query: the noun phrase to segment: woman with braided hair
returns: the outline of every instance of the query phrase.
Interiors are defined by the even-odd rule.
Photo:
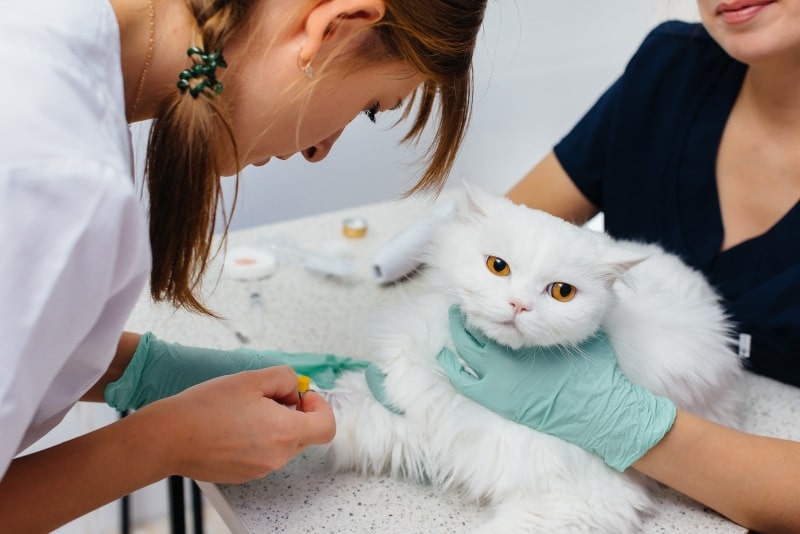
[[[117,498],[172,474],[213,482],[243,482],[279,468],[309,445],[330,441],[336,428],[330,407],[314,392],[298,397],[296,373],[280,354],[213,351],[167,343],[152,336],[121,332],[148,278],[153,299],[208,314],[197,293],[211,250],[221,176],[236,175],[245,166],[300,153],[310,162],[323,160],[348,122],[362,112],[372,119],[381,111],[402,105],[413,118],[405,140],[414,140],[432,121],[436,133],[417,189],[439,189],[451,166],[465,131],[471,102],[471,59],[486,0],[45,0],[18,2],[0,21],[6,45],[0,48],[4,69],[13,79],[3,84],[2,115],[5,124],[16,126],[0,145],[0,239],[6,247],[0,265],[0,337],[3,341],[0,364],[0,532],[46,532]],[[118,422],[37,453],[14,457],[53,428],[78,400],[99,401],[136,412]],[[150,212],[144,214],[134,187],[129,123],[153,118],[147,151],[146,176]]]

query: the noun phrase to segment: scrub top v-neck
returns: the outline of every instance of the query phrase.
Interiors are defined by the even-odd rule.
[[[724,232],[716,182],[716,158],[725,125],[741,87],[747,67],[729,57],[710,37],[700,25],[669,21],[656,28],[645,40],[624,73],[554,149],[560,163],[585,196],[604,212],[607,232],[616,237],[658,243],[704,273],[720,293],[739,331],[745,364],[754,371],[800,386],[800,245],[796,245],[800,231],[800,202],[766,232],[721,252]]]

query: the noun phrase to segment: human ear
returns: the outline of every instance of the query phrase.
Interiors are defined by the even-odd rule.
[[[350,34],[355,30],[375,23],[382,19],[385,13],[385,5],[383,0],[322,0],[309,12],[305,20],[304,28],[305,36],[298,61],[302,65],[308,65],[327,42],[336,39],[340,36]]]

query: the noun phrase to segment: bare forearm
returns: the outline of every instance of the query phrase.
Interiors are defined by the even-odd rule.
[[[542,210],[577,224],[583,224],[596,214],[598,210],[580,191],[563,168],[554,153],[550,152],[518,182],[506,193],[507,197],[515,203]]]
[[[139,412],[106,427],[51,448],[14,460],[0,483],[0,532],[47,532],[122,496],[159,480],[170,474],[168,455],[169,432],[167,419],[160,421],[146,412]]]
[[[115,356],[106,372],[91,389],[84,394],[81,400],[92,402],[104,402],[104,392],[107,385],[119,379],[127,367],[138,345],[141,335],[128,332],[122,332]]]
[[[800,443],[748,434],[719,425],[680,410],[673,427],[663,440],[632,466],[641,472],[703,503],[736,522],[759,532],[800,532],[800,483]]]

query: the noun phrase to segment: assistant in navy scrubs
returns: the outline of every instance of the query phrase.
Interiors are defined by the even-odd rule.
[[[607,232],[616,237],[658,243],[704,273],[721,294],[740,334],[740,353],[751,370],[800,387],[800,202],[763,234],[722,251],[724,234],[716,181],[717,155],[724,128],[741,88],[748,67],[732,58],[707,34],[702,25],[672,21],[660,25],[647,38],[622,75],[564,139],[555,146],[554,153],[564,170],[587,199],[603,212]]]

